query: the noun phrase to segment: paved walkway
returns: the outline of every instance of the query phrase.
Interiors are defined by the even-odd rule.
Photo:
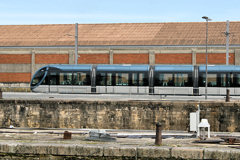
[[[0,129],[0,156],[4,156],[6,153],[13,154],[17,157],[20,155],[31,155],[31,157],[38,157],[39,155],[52,156],[93,157],[97,158],[102,157],[129,157],[135,159],[147,157],[150,158],[168,158],[175,157],[173,158],[192,159],[240,159],[240,149],[230,148],[233,146],[238,146],[238,144],[234,145],[229,145],[224,142],[218,143],[194,143],[194,141],[199,140],[191,133],[176,131],[163,131],[163,136],[164,138],[161,146],[154,146],[155,139],[153,138],[156,132],[149,130],[114,130],[110,129],[105,131],[117,140],[111,142],[97,141],[89,141],[85,139],[89,136],[89,129],[40,129],[18,128],[14,128],[12,129]],[[208,139],[213,141],[221,140],[219,136],[240,136],[240,133],[211,133],[212,138]],[[68,131],[72,133],[72,139],[63,139],[63,135],[64,131]]]

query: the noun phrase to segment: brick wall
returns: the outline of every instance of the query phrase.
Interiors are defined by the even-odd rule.
[[[46,53],[49,51],[45,50],[43,55],[43,52],[34,51],[35,53],[35,61],[32,66],[30,65],[28,70],[23,71],[23,73],[9,73],[14,71],[14,69],[8,72],[8,68],[4,67],[1,68],[0,82],[5,82],[9,83],[13,82],[30,82],[31,77],[31,73],[26,73],[34,70],[35,64],[65,64],[74,63],[74,54],[67,54],[71,52],[63,50],[61,54],[56,54],[51,51],[51,54]],[[149,64],[149,54],[145,52],[146,53],[126,53],[128,52],[121,53],[120,50],[114,51],[110,54],[104,51],[103,53],[98,53],[95,49],[93,54],[92,51],[86,51],[86,53],[80,54],[79,53],[78,64],[108,64],[111,62],[114,64]],[[157,50],[154,57],[155,59],[155,64],[192,64],[193,54],[189,52],[190,53],[159,53]],[[13,64],[12,67],[17,67],[22,64],[31,64],[32,62],[32,56],[28,49],[23,51],[24,52],[19,51],[17,52],[21,54],[14,54],[12,49],[9,54],[5,53],[6,52],[0,54],[0,65],[9,64]],[[219,54],[217,49],[216,52],[208,54],[208,64],[226,64],[226,54],[221,51]],[[204,53],[200,53],[196,52],[196,64],[206,64],[206,58]],[[235,53],[230,53],[229,64],[235,65]],[[56,53],[60,53],[57,50]],[[154,64],[154,59],[152,61]],[[109,56],[112,55],[112,57]]]
[[[192,54],[171,54],[167,53],[169,54],[156,54],[155,57],[155,63],[158,64],[192,64]]]
[[[31,54],[0,54],[0,64],[15,64],[17,68],[17,66],[23,64],[31,64],[31,60],[32,56]],[[30,82],[31,78],[31,73],[9,73],[6,71],[2,71],[0,74],[0,82],[6,83],[13,82],[18,83],[18,82],[22,83],[26,82]]]
[[[0,54],[0,64],[30,64],[31,62],[31,54]]]
[[[35,57],[35,63],[38,64],[68,64],[69,62],[69,55],[67,54],[36,54]]]
[[[149,55],[147,54],[114,54],[113,57],[113,63],[116,64],[149,64]]]
[[[226,64],[226,53],[208,53],[208,64]],[[206,54],[198,53],[197,52],[196,59],[196,63],[199,64],[206,64]],[[233,53],[230,53],[229,56],[230,56],[229,60],[229,64],[230,64],[234,65],[235,57]]]
[[[80,54],[78,58],[78,64],[109,64],[109,54]]]
[[[0,73],[0,81],[3,82],[30,82],[31,78],[31,73]]]

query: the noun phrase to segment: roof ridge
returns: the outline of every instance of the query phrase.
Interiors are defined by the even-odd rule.
[[[198,22],[145,22],[129,23],[78,23],[78,25],[110,25],[117,24],[115,25],[126,24],[184,24],[184,23],[188,24],[191,23],[189,24],[200,23],[205,23],[205,21],[200,21]],[[21,24],[5,25],[0,25],[1,26],[54,26],[63,25],[61,26],[68,25],[75,25],[75,23],[71,23],[73,24]],[[209,21],[209,23],[226,23],[226,21]],[[228,21],[231,23],[240,23],[240,21]]]
[[[1,26],[52,26],[65,25],[76,25],[74,24],[15,24],[13,25],[0,25]]]

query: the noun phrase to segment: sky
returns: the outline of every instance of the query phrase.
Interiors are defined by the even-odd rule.
[[[213,20],[211,21],[224,21],[228,20],[233,21],[240,21],[240,0],[0,0],[0,25],[43,24],[72,24],[77,23],[81,24],[108,23],[144,23],[179,22],[203,22],[202,16],[207,16]]]

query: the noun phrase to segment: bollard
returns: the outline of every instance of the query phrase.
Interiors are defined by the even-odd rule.
[[[156,132],[155,145],[161,145],[162,143],[162,126],[160,122],[159,121],[156,125]]]
[[[72,133],[67,131],[65,131],[64,134],[63,139],[71,139],[71,137]]]
[[[226,102],[230,102],[230,91],[231,90],[227,89],[226,98]]]
[[[2,99],[2,91],[0,87],[0,99]]]

